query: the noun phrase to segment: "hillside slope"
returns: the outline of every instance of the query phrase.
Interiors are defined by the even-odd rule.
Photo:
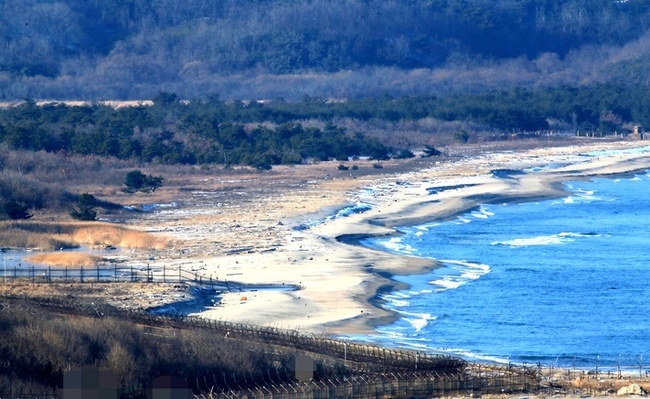
[[[324,97],[353,97],[383,94],[409,94],[537,85],[577,84],[614,80],[647,83],[648,39],[644,34],[650,27],[650,4],[643,0],[554,1],[550,0],[420,0],[398,1],[368,0],[253,0],[245,2],[230,0],[216,2],[165,0],[153,2],[142,0],[91,1],[71,0],[0,0],[0,100],[31,98],[81,99],[140,99],[153,97],[158,91],[172,91],[187,99],[218,91],[225,98],[300,98],[305,94]]]

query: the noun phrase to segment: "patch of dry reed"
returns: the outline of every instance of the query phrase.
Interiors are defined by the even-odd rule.
[[[25,260],[31,263],[41,264],[49,266],[89,267],[98,265],[104,262],[104,258],[90,254],[78,252],[53,252],[51,253],[36,254],[25,257]]]
[[[37,248],[41,250],[53,250],[77,247],[81,245],[100,246],[110,246],[139,249],[161,249],[169,247],[174,243],[170,238],[152,235],[146,232],[131,230],[121,226],[117,226],[106,223],[95,222],[85,223],[81,222],[59,223],[53,223],[30,221],[15,221],[13,222],[0,222],[0,242],[5,246],[20,248]]]

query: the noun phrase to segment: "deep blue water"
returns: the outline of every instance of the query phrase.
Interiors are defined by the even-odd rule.
[[[371,339],[388,344],[443,351],[463,355],[471,359],[592,368],[598,363],[599,367],[638,366],[638,361],[650,362],[650,175],[643,173],[634,176],[565,183],[568,193],[565,198],[533,203],[488,205],[450,221],[400,229],[404,234],[398,237],[366,240],[365,244],[396,252],[441,260],[445,266],[425,275],[395,276],[396,280],[408,283],[412,288],[385,295],[386,306],[401,313],[402,319],[392,325],[379,328],[379,336]]]

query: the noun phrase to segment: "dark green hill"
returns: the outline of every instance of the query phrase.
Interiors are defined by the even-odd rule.
[[[219,91],[224,97],[257,98],[263,96],[296,97],[302,93],[331,96],[374,95],[373,90],[386,90],[400,94],[413,90],[418,79],[434,79],[431,75],[408,75],[405,71],[442,68],[473,69],[515,59],[528,64],[519,66],[506,80],[521,83],[523,79],[569,83],[584,77],[548,76],[551,70],[568,57],[572,61],[560,67],[585,71],[585,65],[575,66],[577,62],[602,63],[603,59],[570,58],[588,46],[599,49],[615,49],[637,40],[650,28],[650,3],[644,0],[496,0],[335,0],[225,0],[221,1],[177,0],[58,0],[1,0],[0,5],[0,99],[43,98],[70,99],[109,99],[150,98],[159,91],[173,91],[185,98],[199,97],[210,91]],[[301,81],[281,80],[278,76],[305,76]],[[315,82],[313,74],[329,76]],[[535,77],[524,79],[524,73],[536,73]],[[371,76],[370,81],[360,81],[359,76]],[[351,77],[343,71],[359,71]],[[237,91],[242,84],[249,90]],[[420,86],[430,90],[431,83]],[[469,82],[460,88],[472,88]],[[351,89],[350,84],[362,86]]]

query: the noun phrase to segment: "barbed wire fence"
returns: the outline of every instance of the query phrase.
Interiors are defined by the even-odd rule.
[[[14,266],[4,269],[2,276],[4,282],[11,281],[27,281],[33,283],[74,283],[128,282],[175,283],[192,283],[207,287],[232,291],[243,289],[244,285],[234,281],[222,280],[211,276],[207,277],[197,272],[184,269],[180,266],[174,267],[164,265],[151,267],[150,265],[142,266],[120,266],[114,265],[98,265],[91,267],[37,267],[32,265],[26,266]],[[288,288],[298,289],[298,287],[289,284]],[[270,289],[278,285],[267,284]],[[257,288],[265,285],[256,285]]]
[[[232,339],[244,340],[248,343],[271,353],[276,353],[279,359],[288,352],[309,355],[318,364],[312,380],[307,383],[299,383],[289,377],[292,373],[281,366],[267,371],[267,377],[261,379],[251,374],[229,375],[209,374],[188,382],[195,391],[205,392],[204,398],[259,398],[316,398],[345,397],[356,398],[446,396],[460,394],[519,392],[533,392],[540,385],[535,369],[485,367],[481,368],[467,367],[466,361],[450,356],[386,348],[373,345],[343,341],[321,336],[302,334],[294,330],[286,330],[274,327],[205,319],[177,314],[154,315],[144,311],[125,310],[98,303],[80,303],[65,297],[29,298],[32,303],[47,308],[54,313],[93,317],[118,317],[148,328],[154,328],[158,334],[165,329],[185,328],[194,329],[209,329],[211,333]],[[19,294],[12,297],[6,296],[2,298],[27,299]]]
[[[102,317],[120,317],[151,328],[203,328],[232,339],[239,339],[269,348],[291,349],[298,354],[306,354],[322,364],[330,366],[329,373],[315,373],[314,379],[308,383],[299,383],[286,378],[287,370],[269,371],[268,377],[261,382],[247,375],[207,375],[188,383],[203,393],[203,398],[323,398],[338,397],[361,398],[442,396],[541,392],[551,394],[590,394],[603,393],[588,385],[569,388],[553,383],[558,377],[571,381],[579,378],[586,381],[607,379],[628,380],[639,378],[648,378],[648,370],[640,360],[638,366],[618,366],[615,370],[599,368],[597,358],[591,370],[558,367],[553,365],[492,365],[467,363],[457,358],[420,351],[400,350],[300,333],[290,329],[192,317],[179,313],[152,314],[142,310],[127,310],[101,304],[84,304],[65,297],[35,298],[28,298],[58,313]],[[28,281],[33,283],[80,282],[149,282],[194,284],[218,290],[234,291],[243,289],[238,283],[203,277],[194,271],[168,267],[151,268],[147,267],[113,267],[46,268],[28,267],[8,269],[5,277],[14,281]],[[27,299],[16,295],[14,299]]]

